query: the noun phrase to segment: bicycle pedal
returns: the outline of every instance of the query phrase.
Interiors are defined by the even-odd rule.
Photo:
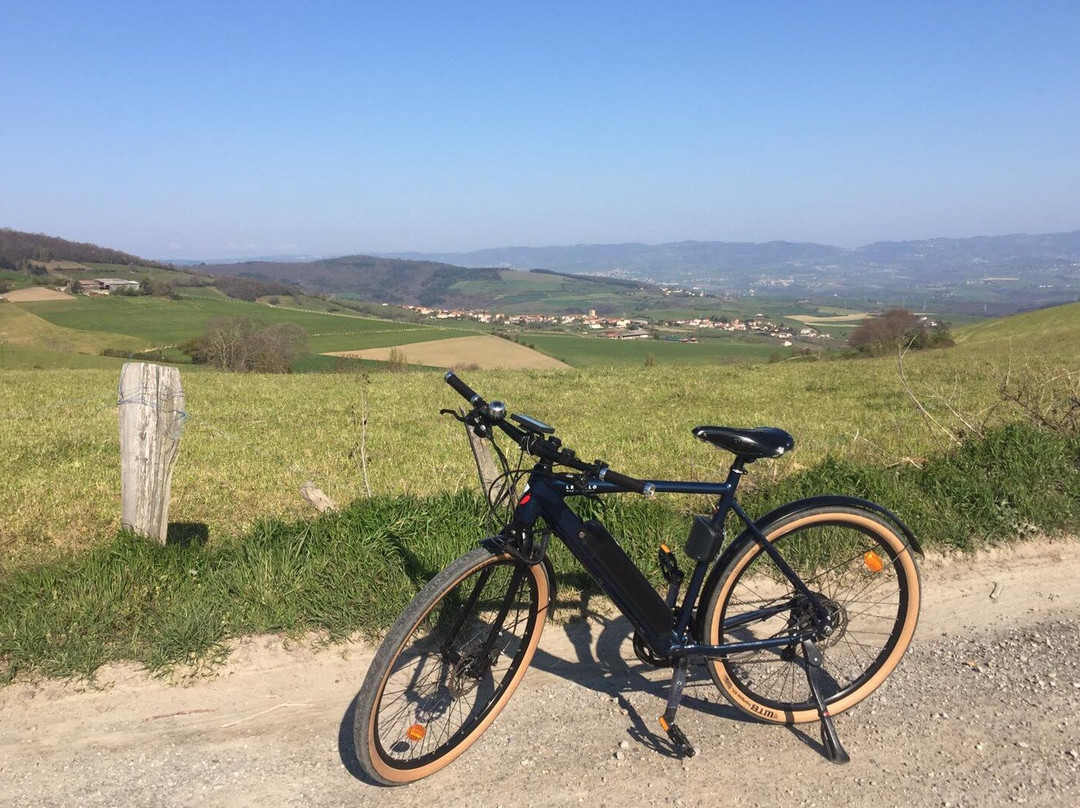
[[[689,741],[684,732],[674,723],[669,723],[661,716],[659,720],[662,727],[680,755],[687,757],[692,757],[696,755],[697,751]]]
[[[681,584],[684,576],[672,551],[666,545],[661,544],[658,550],[658,561],[661,572],[666,582],[670,584]]]

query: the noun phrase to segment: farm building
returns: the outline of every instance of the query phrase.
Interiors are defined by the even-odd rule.
[[[113,278],[100,278],[95,279],[75,281],[72,285],[72,291],[92,295],[109,294],[114,291],[124,290],[139,291],[141,285],[139,281]]]
[[[122,290],[138,291],[141,285],[139,281],[113,278],[99,278],[98,281],[104,290],[108,292]]]

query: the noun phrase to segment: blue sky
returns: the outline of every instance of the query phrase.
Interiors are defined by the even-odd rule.
[[[0,2],[0,225],[87,240],[154,258],[412,250],[468,250],[494,246],[678,240],[811,241],[852,246],[877,240],[1080,229],[1080,3],[1058,3],[601,2],[487,3],[447,2]]]

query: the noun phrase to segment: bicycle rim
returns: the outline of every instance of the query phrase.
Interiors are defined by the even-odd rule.
[[[478,738],[510,698],[531,660],[546,618],[550,586],[544,566],[529,567],[504,556],[494,556],[482,549],[459,560],[463,569],[448,568],[449,580],[431,591],[425,588],[413,603],[418,616],[410,622],[382,672],[366,730],[372,774],[386,783],[405,783],[436,772],[455,758]]]

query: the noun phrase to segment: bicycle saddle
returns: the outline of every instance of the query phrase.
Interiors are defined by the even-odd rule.
[[[700,426],[693,429],[693,434],[698,438],[746,459],[777,458],[794,447],[793,437],[784,430],[773,427],[761,427],[749,429],[742,429],[714,426]]]

